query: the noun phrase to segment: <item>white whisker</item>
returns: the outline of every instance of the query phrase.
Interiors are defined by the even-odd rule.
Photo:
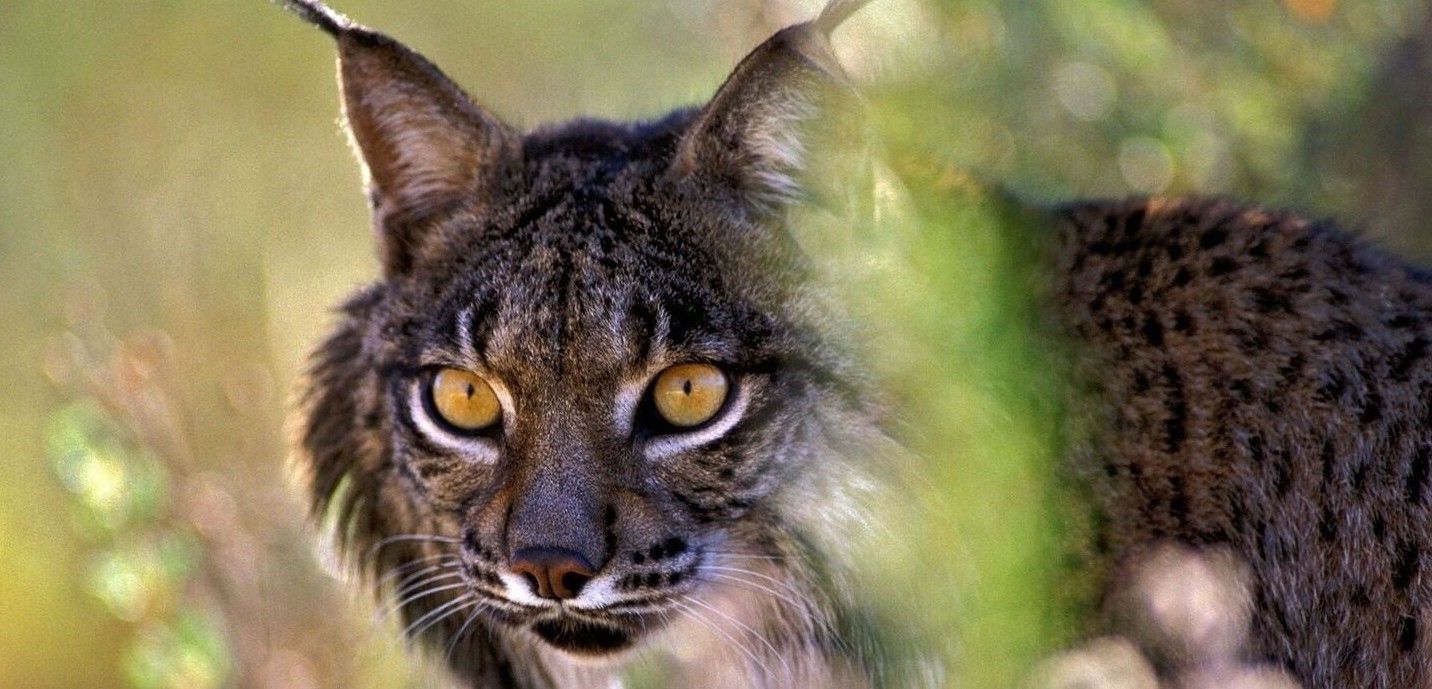
[[[706,564],[701,568],[712,570],[753,576],[768,582],[800,598],[805,598],[804,593],[795,587],[790,581],[782,579],[757,571],[743,568],[717,564]]]
[[[766,675],[770,674],[768,665],[760,659],[758,655],[736,639],[714,622],[703,616],[696,610],[680,601],[673,602],[677,609],[683,612],[698,622],[704,627],[722,637],[727,643],[746,656],[749,661]]]
[[[766,593],[791,607],[793,612],[798,614],[809,610],[812,606],[806,601],[798,600],[758,583],[734,575],[715,572],[710,576],[726,581],[737,583],[756,591]]]
[[[449,569],[453,570],[449,574],[461,572],[457,568],[457,562],[451,563],[440,563],[409,574],[396,583],[393,588],[395,592],[402,592],[411,588],[426,577],[435,576]]]
[[[415,639],[432,626],[454,612],[470,607],[478,602],[470,596],[463,596],[454,599],[428,612],[407,626],[400,635],[401,637]]]
[[[430,587],[403,599],[395,603],[384,612],[378,619],[379,624],[386,621],[389,616],[401,610],[416,600],[438,593],[455,589],[466,587],[467,583],[464,580],[459,582],[442,586]],[[446,579],[455,575],[448,575],[442,578]]]
[[[755,560],[778,561],[790,561],[792,558],[788,556],[751,554],[734,551],[708,550],[707,554],[725,559],[742,559]]]
[[[378,580],[378,584],[381,585],[407,571],[424,564],[437,560],[451,559],[455,561],[459,559],[458,556],[450,554],[439,554],[415,559],[394,567],[387,572]]]
[[[450,664],[451,658],[454,651],[470,627],[477,619],[482,610],[490,606],[483,602],[479,602],[478,606],[472,610],[467,619],[459,628],[457,632],[451,640],[444,654],[444,665]]]
[[[459,544],[462,539],[428,534],[398,534],[383,538],[371,545],[365,553],[363,560],[365,562],[375,557],[382,548],[394,543],[412,541],[452,544]]]
[[[686,602],[697,605],[731,622],[761,642],[782,665],[786,673],[787,684],[794,681],[794,673],[786,658],[764,635],[735,617],[693,597],[685,597]]]

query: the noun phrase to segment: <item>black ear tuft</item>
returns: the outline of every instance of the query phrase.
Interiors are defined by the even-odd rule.
[[[354,24],[344,16],[328,7],[318,0],[273,0],[305,21],[318,27],[335,38],[354,28]]]

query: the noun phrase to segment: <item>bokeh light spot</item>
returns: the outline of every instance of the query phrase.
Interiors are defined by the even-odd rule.
[[[1124,141],[1120,146],[1118,157],[1118,165],[1126,183],[1134,191],[1145,194],[1156,194],[1164,192],[1171,184],[1175,175],[1174,159],[1168,148],[1162,141],[1149,137],[1134,137]]]
[[[1097,65],[1085,62],[1065,62],[1055,69],[1053,81],[1054,92],[1061,105],[1072,115],[1080,120],[1091,121],[1103,120],[1111,113],[1116,101],[1116,84],[1112,76],[1104,69]]]

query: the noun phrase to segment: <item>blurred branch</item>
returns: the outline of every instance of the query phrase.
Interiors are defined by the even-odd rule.
[[[222,466],[212,461],[224,452],[198,443],[184,411],[195,404],[184,397],[172,341],[164,333],[144,332],[110,345],[86,344],[71,333],[60,337],[68,362],[61,362],[75,400],[54,413],[51,425],[51,455],[60,478],[71,491],[86,523],[102,525],[89,531],[96,548],[90,588],[135,629],[126,663],[129,683],[137,689],[226,687],[285,689],[355,686],[363,668],[351,649],[372,633],[346,616],[331,584],[313,565],[303,519],[273,472],[250,470],[256,466],[274,466],[278,429],[241,409],[276,404],[271,384],[265,377],[228,377],[223,403],[231,416],[243,416],[249,457],[226,457]]]

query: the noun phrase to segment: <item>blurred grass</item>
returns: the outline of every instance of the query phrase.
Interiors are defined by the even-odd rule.
[[[299,509],[283,491],[281,409],[304,353],[324,329],[332,303],[377,272],[358,177],[337,126],[330,42],[261,1],[69,3],[10,0],[0,5],[0,317],[0,369],[7,389],[0,407],[0,449],[10,469],[0,493],[0,687],[165,686],[164,674],[145,685],[143,660],[181,648],[224,655],[217,686],[399,686],[421,681],[309,555]],[[1432,235],[1419,208],[1432,184],[1431,102],[1427,3],[1414,0],[1063,1],[879,0],[836,38],[842,54],[870,87],[877,122],[892,154],[1000,180],[1032,198],[1205,191],[1352,217],[1374,237],[1412,256],[1432,258]],[[1060,624],[1045,602],[1055,525],[1044,507],[1044,468],[1058,449],[1050,363],[1030,331],[1005,219],[975,199],[944,195],[897,167],[884,193],[897,213],[830,259],[879,289],[849,295],[874,334],[875,366],[913,418],[915,444],[930,457],[925,489],[935,517],[908,530],[940,545],[926,555],[952,582],[918,590],[933,627],[965,629],[956,679],[960,686],[1006,686]],[[412,43],[505,117],[526,126],[583,113],[621,118],[647,116],[707,97],[735,60],[772,28],[813,14],[816,0],[492,3],[339,1],[343,11]],[[84,508],[115,474],[101,467],[68,493],[55,437],[76,429],[142,471],[153,462],[167,487],[151,512],[126,513],[115,528],[86,526]],[[168,606],[117,614],[95,571],[126,572],[119,554],[189,542]],[[126,478],[121,497],[143,497]]]

